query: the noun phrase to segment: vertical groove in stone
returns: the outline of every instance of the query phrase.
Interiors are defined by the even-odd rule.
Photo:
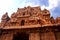
[[[41,40],[56,40],[55,37],[54,32],[45,32],[41,33]]]
[[[12,34],[3,34],[2,36],[1,34],[0,40],[12,40],[13,36]]]
[[[40,36],[39,32],[35,33],[30,33],[29,36],[29,40],[40,40]]]

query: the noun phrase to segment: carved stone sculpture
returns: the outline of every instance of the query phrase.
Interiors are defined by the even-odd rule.
[[[39,25],[51,24],[60,23],[60,19],[59,16],[56,20],[56,23],[55,20],[53,17],[50,17],[50,13],[47,9],[41,10],[42,9],[38,6],[39,7],[33,7],[27,6],[29,7],[22,8],[18,8],[17,12],[12,13],[11,18],[9,18],[8,13],[5,13],[2,17],[2,22],[1,20],[2,26],[7,25],[7,27],[9,23],[9,26],[15,26],[13,25],[18,26],[30,25],[32,25],[41,24]],[[25,21],[22,21],[23,20]],[[6,23],[6,24],[5,25],[5,23]],[[22,24],[23,24],[24,25],[22,25]]]
[[[6,26],[5,25],[10,19],[7,12],[2,16],[1,20],[3,21],[1,21],[2,25],[2,26]]]
[[[57,17],[56,19],[56,23],[60,23],[60,17]]]

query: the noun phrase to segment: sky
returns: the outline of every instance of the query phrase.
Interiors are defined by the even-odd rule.
[[[0,22],[1,20],[2,15],[6,13],[7,11],[8,13],[8,14],[10,17],[12,13],[17,11],[18,8],[22,8],[26,6],[40,6],[42,10],[46,8],[47,9],[50,11],[52,17],[53,16],[55,18],[59,16],[60,18],[60,0],[0,0]]]

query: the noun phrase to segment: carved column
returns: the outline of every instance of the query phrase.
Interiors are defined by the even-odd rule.
[[[55,34],[56,40],[60,40],[60,32],[55,32]]]
[[[54,32],[48,32],[49,39],[52,40],[56,40],[55,37]]]
[[[29,40],[40,40],[40,36],[39,32],[33,33],[35,32],[29,34]]]
[[[0,40],[12,40],[13,38],[13,34],[2,34],[0,38]]]
[[[56,40],[55,37],[54,33],[52,32],[44,32],[42,33],[41,34],[41,40]]]

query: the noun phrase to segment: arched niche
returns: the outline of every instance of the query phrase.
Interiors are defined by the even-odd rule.
[[[25,20],[21,20],[21,26],[24,25],[25,25]]]

